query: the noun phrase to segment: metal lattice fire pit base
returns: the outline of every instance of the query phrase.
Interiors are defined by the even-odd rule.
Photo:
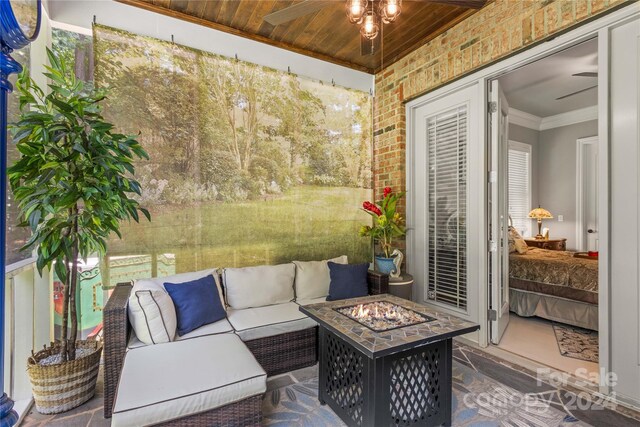
[[[385,294],[303,306],[299,309],[319,324],[319,398],[322,404],[328,404],[345,423],[352,426],[424,426],[451,425],[452,372],[452,337],[476,331],[480,326],[456,317],[431,311],[426,306]],[[362,304],[370,306],[397,305],[418,315],[426,321],[378,331],[349,317],[354,305]]]
[[[321,402],[329,405],[347,424],[357,426],[416,426],[449,425],[451,418],[451,339],[440,341],[380,357],[370,358],[330,331],[320,327],[320,348],[319,397]]]

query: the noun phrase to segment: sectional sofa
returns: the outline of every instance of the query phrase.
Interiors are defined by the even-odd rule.
[[[112,426],[176,425],[199,426],[224,425],[260,425],[262,397],[266,390],[266,377],[313,365],[317,362],[317,327],[315,322],[299,311],[299,306],[325,301],[329,287],[329,272],[326,260],[244,268],[213,269],[161,278],[148,279],[117,285],[104,309],[104,414],[106,418],[112,417]],[[162,307],[166,302],[163,283],[183,283],[213,274],[224,302],[226,318],[199,328],[181,336],[172,333],[176,326],[170,314],[172,307]],[[370,271],[367,278],[370,294],[384,293],[388,288],[388,276]],[[330,261],[347,264],[345,256]]]

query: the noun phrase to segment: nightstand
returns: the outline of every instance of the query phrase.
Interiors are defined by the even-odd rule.
[[[531,238],[526,238],[524,239],[528,246],[533,247],[550,250],[562,251],[566,251],[566,238],[558,239],[539,240]]]

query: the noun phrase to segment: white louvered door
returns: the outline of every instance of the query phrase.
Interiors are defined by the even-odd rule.
[[[498,344],[508,324],[509,318],[508,221],[509,194],[508,189],[509,166],[508,157],[508,113],[509,107],[506,99],[500,88],[498,80],[492,80],[490,93],[491,105],[489,114],[490,128],[490,163],[492,179],[490,183],[489,200],[490,222],[489,232],[490,246],[489,256],[490,262],[490,301],[491,343]]]
[[[466,256],[467,252],[466,211],[468,120],[468,105],[460,105],[433,115],[427,118],[427,139],[428,155],[427,159],[428,179],[427,187],[428,199],[428,233],[427,242],[428,246],[427,271],[428,276],[427,300],[443,303],[465,311],[467,304],[467,275]]]
[[[477,111],[478,87],[473,86],[427,104],[416,109],[412,119],[415,142],[411,159],[413,172],[413,190],[407,197],[414,197],[411,226],[412,230],[413,264],[410,269],[421,289],[420,300],[442,312],[446,312],[478,322],[478,289],[480,281],[474,258],[470,263],[470,257],[477,255],[477,251],[469,250],[479,244],[478,235],[470,233],[469,224],[477,219],[476,202],[472,207],[468,200],[477,200],[471,193],[471,187],[479,183],[473,182],[471,169],[478,171],[482,164],[471,160],[479,147]]]

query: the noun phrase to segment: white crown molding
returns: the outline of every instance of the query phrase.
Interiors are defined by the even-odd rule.
[[[542,118],[532,114],[519,110],[513,108],[509,108],[508,117],[509,123],[535,130],[539,130],[542,122]]]
[[[592,106],[581,109],[543,118],[540,127],[540,131],[569,125],[598,119],[598,106]]]
[[[569,125],[598,119],[598,110],[597,105],[580,109],[542,118],[535,115],[518,110],[513,108],[509,108],[509,123],[540,131],[561,127]]]

